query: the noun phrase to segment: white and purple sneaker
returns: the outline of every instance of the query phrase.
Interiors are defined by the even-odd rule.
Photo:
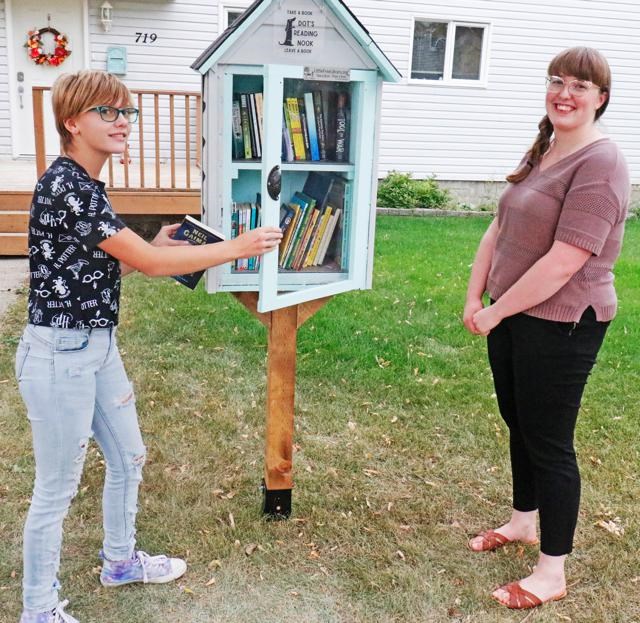
[[[35,613],[24,610],[19,623],[79,623],[78,620],[69,614],[64,612],[64,608],[69,604],[68,600],[64,600],[57,605],[52,611]]]
[[[164,555],[150,556],[142,551],[135,551],[131,559],[123,561],[111,561],[105,558],[101,551],[101,557],[104,561],[100,577],[101,584],[106,587],[115,587],[137,582],[158,584],[170,582],[180,577],[186,572],[187,566],[184,560],[177,558],[170,558]]]

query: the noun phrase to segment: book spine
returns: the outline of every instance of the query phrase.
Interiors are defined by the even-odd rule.
[[[300,207],[295,204],[289,204],[294,212],[290,223],[285,232],[282,240],[280,244],[279,255],[279,263],[280,267],[284,268],[284,261],[288,252],[292,237],[297,225],[300,214]]]
[[[351,211],[352,193],[352,186],[351,182],[346,182],[344,189],[344,202],[343,223],[342,240],[341,263],[341,267],[343,270],[347,270],[349,265],[351,226],[352,215]]]
[[[338,96],[338,100],[336,114],[336,147],[335,160],[338,162],[343,162],[347,160],[346,148],[347,146],[347,127],[346,104],[346,94],[340,93]]]
[[[250,210],[250,222],[249,229],[252,230],[256,228],[257,210],[257,205],[252,202]],[[252,256],[248,261],[248,269],[252,271],[255,267],[256,257]]]
[[[290,246],[284,262],[284,268],[291,268],[292,262],[297,251],[301,236],[306,226],[310,210],[308,203],[304,207],[300,205],[301,213],[296,228],[292,235]]]
[[[324,263],[328,249],[330,245],[338,223],[342,214],[342,210],[338,208],[332,218],[328,225],[326,233],[325,238],[324,244],[319,257],[318,264],[321,265]]]
[[[232,105],[232,122],[233,144],[233,159],[240,159],[243,157],[244,147],[242,131],[242,127],[240,107],[240,102],[236,99],[234,99]]]
[[[292,140],[291,138],[290,125],[286,103],[283,109],[283,125],[282,130],[283,138],[285,149],[285,160],[288,162],[292,162],[294,159],[294,154]]]
[[[252,129],[252,133],[255,149],[255,158],[261,158],[262,152],[262,148],[260,138],[259,124],[256,104],[255,93],[249,93],[250,114]]]
[[[238,211],[236,202],[232,202],[231,219],[231,239],[237,238],[238,233]],[[236,259],[232,263],[232,269],[237,270],[238,263]]]
[[[308,124],[305,106],[303,98],[298,98],[298,105],[305,148],[305,153],[306,159],[310,159],[310,150],[309,135]]]
[[[241,121],[244,145],[244,155],[245,159],[252,159],[252,152],[251,135],[250,122],[247,99],[247,94],[240,94],[240,101]]]
[[[252,93],[247,93],[247,102],[249,121],[250,134],[251,140],[252,156],[254,159],[258,158],[259,149],[257,143],[256,125],[255,114],[255,105],[254,98]]]
[[[305,230],[302,235],[300,244],[292,265],[295,270],[300,270],[307,251],[310,238],[315,228],[319,213],[319,209],[313,209],[310,214]]]
[[[314,108],[317,130],[317,135],[319,150],[319,160],[327,160],[326,135],[326,131],[322,100],[322,93],[316,90],[313,94]]]
[[[309,265],[308,262],[312,249],[315,243],[322,220],[323,214],[319,208],[314,209],[315,214],[316,212],[314,221],[312,225],[310,233],[306,242],[305,247],[298,264],[300,269]]]
[[[316,265],[316,261],[321,244],[323,240],[327,225],[331,217],[332,210],[331,206],[327,206],[322,216],[318,230],[310,252],[304,266],[312,266]]]
[[[310,148],[311,159],[314,161],[320,160],[319,148],[317,130],[313,98],[313,94],[309,92],[304,94],[305,109],[307,122]]]
[[[305,160],[306,158],[302,129],[299,112],[297,98],[287,98],[286,101],[288,110],[295,157],[296,160]]]
[[[258,91],[255,95],[256,108],[258,127],[258,134],[261,147],[262,148],[264,140],[263,123],[263,93]]]

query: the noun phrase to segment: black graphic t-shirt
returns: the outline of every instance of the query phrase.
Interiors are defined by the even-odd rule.
[[[125,227],[124,222],[113,212],[102,182],[92,179],[87,171],[70,158],[58,157],[38,181],[33,196],[30,215],[29,232],[30,287],[28,307],[30,324],[75,329],[116,326],[118,321],[120,286],[120,265],[118,260],[96,246]]]

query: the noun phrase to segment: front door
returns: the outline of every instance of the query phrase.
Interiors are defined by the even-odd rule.
[[[12,109],[12,121],[14,142],[13,149],[14,156],[34,156],[35,150],[32,92],[32,86],[51,86],[59,74],[85,69],[84,46],[85,21],[84,0],[58,0],[54,3],[40,0],[10,0],[11,5],[12,25],[13,68],[11,68],[9,79],[14,82],[13,96],[15,100]],[[24,45],[27,40],[29,30],[44,28],[48,26],[67,36],[71,53],[60,66],[38,65],[30,58]],[[59,151],[59,142],[53,119],[49,92],[45,92],[44,110],[45,114],[45,146],[47,155],[57,155]],[[42,38],[44,53],[52,53],[55,46],[52,34],[46,33]]]

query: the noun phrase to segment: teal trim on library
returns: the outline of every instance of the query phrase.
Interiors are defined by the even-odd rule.
[[[204,75],[243,37],[245,33],[276,0],[257,0],[248,7],[243,14],[218,37],[192,64],[191,68]],[[403,78],[400,73],[379,47],[362,24],[342,0],[323,0],[326,5],[347,29],[366,54],[375,63],[385,82],[398,82]]]

